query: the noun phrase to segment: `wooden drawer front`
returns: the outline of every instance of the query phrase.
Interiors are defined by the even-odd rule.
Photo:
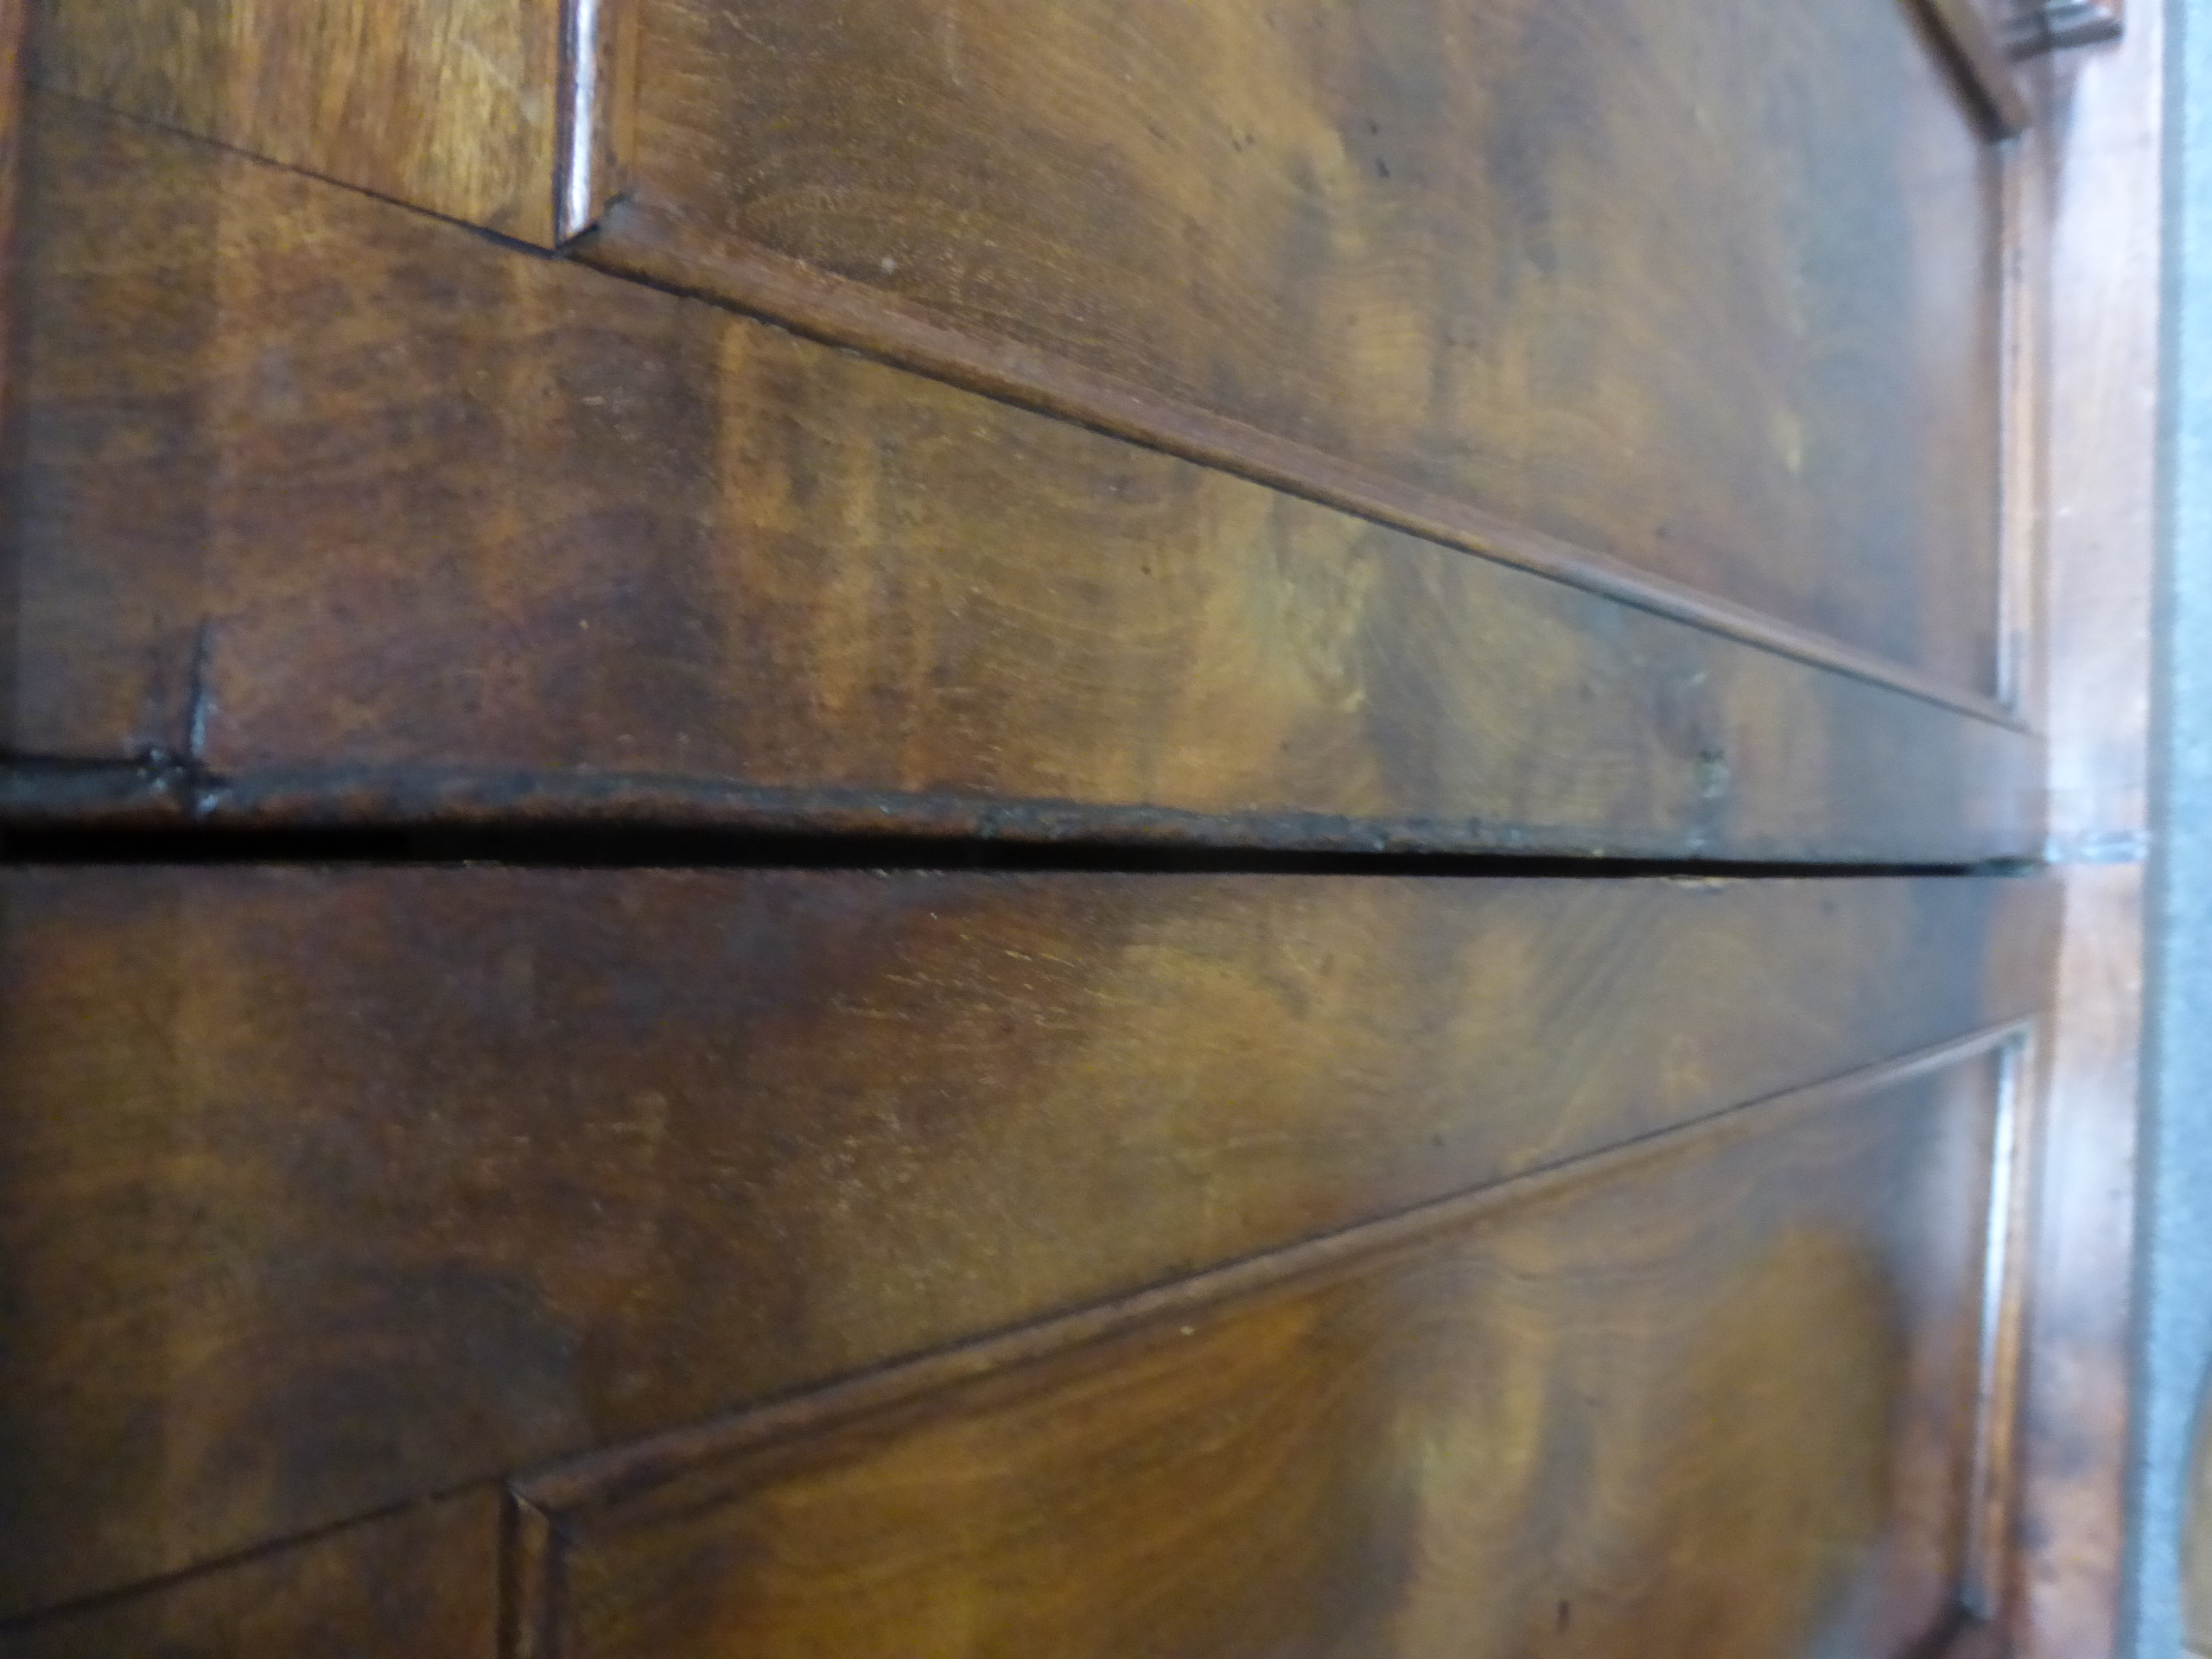
[[[1394,524],[1715,624],[1844,655],[1971,701],[2002,693],[1998,529],[2006,162],[1991,141],[2029,113],[1976,0],[1398,0],[1197,8],[1178,0],[1057,0],[989,8],[928,0],[43,0],[37,77],[54,90],[547,246],[600,221],[577,252]]]
[[[710,1428],[525,1484],[518,1570],[521,1651],[533,1659],[846,1658],[1217,1659],[1338,1654],[1758,1659],[1827,1653],[1904,1659],[1955,1621],[1968,1593],[1990,1179],[2004,1068],[1987,1051],[1935,1069],[1753,1110],[1737,1122],[1473,1204],[1380,1248],[1238,1298],[1165,1306],[1116,1332],[896,1399],[894,1378],[845,1411],[834,1400]]]
[[[2041,883],[2011,879],[1761,882],[811,872],[264,871],[209,868],[10,872],[0,934],[0,1253],[11,1312],[0,1362],[0,1618],[108,1588],[1321,1236],[2024,1016],[2042,1006],[2050,907]]]
[[[752,321],[514,249],[291,173],[51,100],[32,130],[16,528],[16,656],[4,741],[16,753],[116,765],[14,776],[0,802],[14,816],[113,810],[250,819],[581,816],[893,830],[1937,863],[2031,854],[2040,843],[2037,741],[2019,730],[798,339]]]
[[[1986,1227],[2012,1077],[2007,1042],[1995,1036],[1855,1074],[1604,1156],[763,1409],[639,1442],[516,1481],[504,1528],[492,1484],[0,1632],[5,1659],[276,1659],[332,1650],[380,1659],[486,1659],[498,1624],[515,1659],[1026,1656],[1576,1655],[1687,1659],[1918,1653],[1982,1599],[2007,1500],[1993,1460],[2012,1393],[2002,1344],[1984,1348],[1980,1313],[2004,1268]]]
[[[1029,400],[1394,514],[1432,517],[1489,551],[1748,608],[1972,693],[1996,691],[2002,162],[1923,11],[1910,0],[1388,0],[1192,6],[1185,0],[1056,0],[988,8],[954,0],[637,0],[643,40],[632,186],[584,256],[739,301]]]

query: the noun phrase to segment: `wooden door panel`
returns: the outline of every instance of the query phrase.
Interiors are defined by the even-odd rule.
[[[1377,1220],[2035,1012],[2045,1001],[2050,907],[2041,883],[2011,878],[1759,882],[741,871],[257,870],[10,871],[0,931],[0,1274],[10,1331],[0,1372],[0,1617],[29,1612],[444,1491]]]
[[[1070,1659],[1573,1655],[1700,1659],[1909,1656],[1959,1618],[1972,1529],[1990,1180],[2004,1069],[1987,1051],[1778,1103],[1473,1205],[1421,1230],[1245,1296],[1176,1305],[971,1379],[879,1379],[854,1406],[723,1425],[525,1483],[519,1629],[530,1659],[785,1659],[832,1652],[843,1659]]]
[[[714,308],[551,260],[206,145],[48,99],[32,130],[5,745],[16,756],[112,764],[9,773],[8,811],[68,820],[90,811],[243,821],[558,817],[1010,836],[1932,863],[2031,855],[2040,844],[2037,741],[2023,731],[1815,661],[1789,657],[818,345]]]
[[[1487,0],[1194,7],[1176,0],[1058,0],[1007,8],[948,0],[640,0],[643,67],[632,194],[610,213],[585,256],[709,293],[1383,517],[1435,523],[1467,545],[1710,615],[1762,614],[1964,693],[1998,693],[2001,156],[1923,7],[1910,0]]]

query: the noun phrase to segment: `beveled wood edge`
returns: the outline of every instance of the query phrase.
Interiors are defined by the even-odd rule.
[[[2022,1399],[2024,1351],[2033,1223],[2034,1157],[2039,1143],[2036,1117],[2044,1093],[2043,1020],[2039,1019],[2009,1043],[2003,1052],[1990,1196],[1974,1459],[1961,1603],[1975,1618],[2001,1630],[2010,1603],[2010,1573],[2018,1493],[2018,1440]]]
[[[556,245],[590,231],[606,208],[627,186],[626,170],[633,146],[642,0],[563,0],[558,147],[552,219]]]
[[[1289,854],[1424,855],[1586,861],[1598,875],[1605,861],[1761,868],[1764,874],[1838,867],[1937,874],[2032,860],[2040,844],[2039,794],[2024,781],[2012,810],[1980,824],[1889,838],[1824,831],[1805,841],[1715,835],[1692,824],[1657,833],[1459,817],[1360,817],[1285,807],[1220,812],[1166,806],[929,791],[904,791],[755,785],[712,778],[574,768],[390,767],[270,772],[219,779],[180,765],[0,764],[0,834],[69,830],[120,833],[392,830],[480,832],[615,830],[760,836],[824,836],[998,843],[1039,848],[1094,845]],[[2008,731],[2002,736],[2024,780],[2031,776],[2040,740]]]
[[[2034,187],[2029,143],[2006,143],[1999,152],[1999,546],[1998,588],[1999,693],[2005,705],[2034,730],[2044,729],[2045,666],[2037,645],[2044,637],[2043,543],[2047,431],[2042,416],[2047,319],[2046,296],[2033,255],[2047,243],[2044,205]]]
[[[1808,1087],[1720,1109],[1694,1122],[1151,1288],[701,1422],[570,1459],[509,1481],[529,1551],[519,1626],[543,1624],[542,1599],[565,1542],[593,1516],[698,1469],[906,1406],[962,1383],[1074,1351],[1219,1304],[1308,1291],[1493,1216],[1703,1145],[1720,1145],[1817,1115],[1870,1093],[2005,1051],[2031,1037],[2036,1018],[2030,1014]]]
[[[555,1521],[544,1510],[509,1489],[503,1510],[499,1617],[499,1659],[553,1659],[560,1643],[556,1617],[563,1590],[564,1561]]]
[[[2005,32],[2005,43],[2010,54],[2018,59],[2117,40],[2125,33],[2125,0],[2031,0],[2019,7]]]
[[[2035,109],[2012,67],[2012,54],[1976,0],[1917,0],[1952,58],[1955,67],[1993,138],[2014,137],[2034,123]]]
[[[1998,695],[1962,689],[1875,653],[1666,578],[1322,451],[1068,360],[1057,353],[966,329],[918,304],[772,251],[705,235],[644,194],[618,200],[569,252],[603,270],[747,315],[992,398],[1179,457],[1440,543],[1523,569],[1813,665],[1834,671],[1995,724],[2025,730],[2025,721]]]

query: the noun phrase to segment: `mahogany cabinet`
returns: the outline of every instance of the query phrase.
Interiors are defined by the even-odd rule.
[[[2075,75],[1969,0],[43,0],[29,8],[14,139],[0,765],[0,1655],[704,1659],[2032,1654],[2099,1608],[2097,1474],[2124,1431],[2064,1392],[2118,1362],[2098,1318],[2125,1107],[2082,1107],[2081,968],[2088,870],[2133,868],[2082,769],[2100,708],[2067,530],[2069,387],[2127,356],[2082,348]],[[2155,77],[2157,28],[2135,17],[2095,73]]]

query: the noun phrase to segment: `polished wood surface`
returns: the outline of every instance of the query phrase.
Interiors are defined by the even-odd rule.
[[[226,869],[12,872],[0,940],[0,1067],[7,1074],[0,1236],[11,1321],[0,1378],[0,1613],[19,1613],[1235,1259],[1583,1154],[2035,1010],[2046,995],[2048,904],[2031,880],[1709,882],[909,873]]]
[[[2019,1459],[2021,1528],[2014,1568],[2019,1610],[2014,1650],[2020,1659],[2100,1659],[2119,1652],[2127,1556],[2126,1515],[2135,1348],[2134,1236],[2145,981],[2145,884],[2139,862],[2065,866],[2055,874],[2065,892],[2056,1002],[2039,1173]]]
[[[965,371],[942,348],[933,364],[1084,418],[1132,426],[1115,387],[1154,409],[1146,438],[1297,486],[1301,474],[1367,512],[1459,519],[1461,539],[1605,585],[1649,576],[1657,604],[1701,594],[1837,641],[1964,693],[1995,693],[2000,162],[1919,8],[1900,3],[1554,0],[1255,10],[1081,0],[984,10],[947,0],[860,0],[830,8],[783,0],[652,0],[632,189],[586,255],[753,306],[769,288],[747,273],[795,262],[852,296],[795,321],[910,359],[918,321],[980,340]]]
[[[349,1527],[64,1612],[0,1625],[0,1659],[493,1659],[499,1650],[500,1496],[486,1487],[445,1499],[404,1508]]]
[[[543,246],[556,239],[556,189],[564,161],[564,16],[563,0],[35,0],[41,9],[37,78],[42,86]]]
[[[816,345],[723,312],[518,251],[246,159],[48,101],[34,135],[9,748],[23,756],[114,762],[112,810],[268,820],[578,816],[966,834],[1928,863],[2029,855],[2040,844],[2037,743],[2027,734]],[[8,810],[67,819],[101,778],[81,768],[15,775]]]
[[[2150,874],[2155,639],[2164,542],[2160,484],[2166,50],[2163,9],[2131,7],[2124,38],[2040,67],[2040,91],[2047,111],[2022,155],[2049,228],[2027,253],[2030,273],[2049,286],[2045,400],[2045,677],[2040,722],[2050,735],[2050,858],[2066,893],[2056,1021],[2051,1033],[2021,1447],[2022,1517],[2015,1649],[2021,1659],[2103,1659],[2122,1650],[2135,1351],[2137,1195],[2147,944],[2157,900]]]
[[[1667,1659],[2109,1659],[2116,1632],[2145,792],[2144,656],[2155,493],[2157,20],[2078,64],[2005,63],[1984,0],[1403,0],[1193,9],[1173,0],[44,0],[10,306],[0,644],[0,1656],[480,1656],[1657,1654]],[[2048,853],[2055,879],[1988,873]]]
[[[855,1408],[693,1432],[658,1447],[527,1482],[520,1651],[532,1659],[839,1654],[841,1659],[1375,1655],[1784,1659],[1787,1655],[1910,1656],[1954,1623],[1970,1510],[1987,1206],[2001,1070],[1989,1052],[1913,1077],[1782,1103],[1548,1181],[1251,1294],[1170,1306],[1124,1329],[949,1383],[875,1382]]]

